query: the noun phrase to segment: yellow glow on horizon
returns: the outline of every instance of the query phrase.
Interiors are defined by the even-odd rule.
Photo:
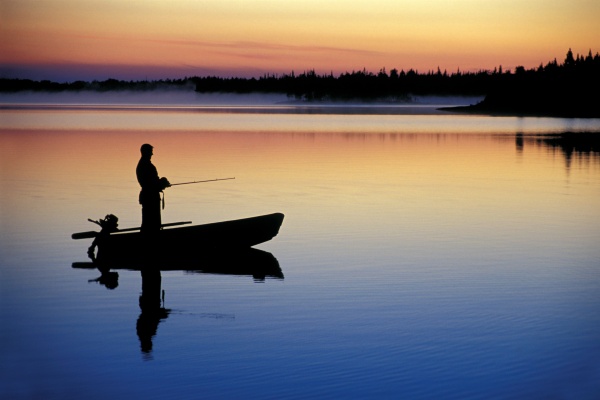
[[[205,205],[212,204],[211,214],[219,214],[217,205],[227,201],[224,218],[231,218],[233,210],[237,213],[251,205],[253,212],[264,206],[265,213],[273,206],[282,207],[284,212],[306,206],[308,215],[314,215],[314,198],[320,198],[318,212],[326,214],[321,207],[332,210],[350,206],[364,212],[365,218],[376,212],[378,203],[390,210],[389,202],[411,207],[407,199],[429,202],[432,210],[440,210],[439,202],[489,204],[488,208],[462,208],[471,212],[489,213],[495,204],[512,204],[511,208],[520,209],[534,185],[541,191],[563,176],[570,181],[573,189],[585,193],[598,189],[588,181],[590,171],[599,172],[597,160],[583,169],[565,170],[565,157],[548,155],[549,149],[526,140],[522,152],[517,151],[514,136],[410,134],[391,136],[387,135],[286,133],[253,131],[244,133],[204,131],[136,131],[113,129],[88,130],[83,136],[78,130],[9,130],[0,134],[0,153],[4,162],[7,182],[25,182],[51,194],[53,199],[66,195],[85,203],[90,214],[84,217],[101,217],[109,212],[117,213],[124,226],[135,226],[139,221],[138,186],[135,176],[140,144],[147,142],[155,147],[153,160],[160,174],[173,182],[236,176],[236,181],[170,189],[166,192],[167,206],[163,215],[169,221],[207,218]],[[18,187],[8,192],[10,204],[26,209],[34,205],[32,196],[21,196]],[[59,206],[70,216],[69,203]],[[446,217],[459,220],[460,215]]]
[[[361,1],[316,1],[290,2],[282,0],[192,1],[43,1],[4,1],[0,7],[1,27],[0,62],[4,64],[30,63],[35,64],[77,64],[209,67],[219,69],[249,69],[276,72],[314,68],[320,72],[352,70],[366,68],[375,72],[381,67],[425,70],[437,68],[488,69],[500,65],[533,67],[556,58],[562,59],[568,47],[581,54],[600,51],[600,2],[582,0],[518,1],[402,1],[381,0]]]

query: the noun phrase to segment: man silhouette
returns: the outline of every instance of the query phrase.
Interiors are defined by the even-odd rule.
[[[141,187],[139,198],[139,202],[142,206],[142,218],[141,233],[153,233],[158,232],[161,228],[161,224],[160,193],[166,188],[171,186],[166,178],[159,178],[156,167],[152,164],[151,159],[153,152],[153,147],[149,144],[143,144],[140,149],[141,153],[141,157],[138,163],[136,170],[137,179]]]

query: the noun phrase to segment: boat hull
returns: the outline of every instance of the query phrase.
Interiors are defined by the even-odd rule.
[[[140,232],[124,233],[114,233],[103,239],[98,245],[98,261],[105,262],[116,260],[154,260],[167,261],[171,257],[175,258],[196,253],[219,252],[248,248],[270,240],[277,235],[284,218],[283,214],[275,213],[256,217],[199,225],[164,229],[152,235],[145,235]]]

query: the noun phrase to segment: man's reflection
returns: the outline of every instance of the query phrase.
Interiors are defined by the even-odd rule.
[[[134,271],[140,270],[142,281],[142,289],[139,298],[139,304],[141,312],[136,322],[136,331],[140,341],[140,346],[145,359],[152,360],[153,340],[160,322],[169,316],[172,310],[164,308],[164,292],[162,288],[161,270],[182,271],[198,274],[213,274],[243,276],[252,276],[255,282],[265,282],[267,278],[281,280],[285,278],[276,258],[271,253],[253,248],[237,252],[196,254],[192,256],[181,255],[178,257],[172,256],[168,263],[160,261],[154,250],[158,246],[145,246],[151,249],[142,255],[140,263],[131,263],[127,261],[122,263],[116,262],[109,263],[96,258],[91,262],[74,262],[72,268],[96,269],[102,273],[100,277],[88,281],[100,283],[110,289],[118,287],[119,273],[110,270],[119,269]]]
[[[141,313],[137,321],[136,329],[140,342],[142,352],[150,358],[152,350],[152,338],[156,335],[158,326],[161,320],[168,317],[170,310],[164,308],[164,293],[161,289],[161,274],[159,268],[148,268],[141,271],[142,281],[142,292],[139,298],[139,304]]]

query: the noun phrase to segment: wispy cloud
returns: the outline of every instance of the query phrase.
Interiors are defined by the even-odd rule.
[[[243,51],[250,50],[259,53],[290,53],[324,53],[353,54],[365,56],[372,56],[383,55],[383,52],[356,48],[352,48],[329,46],[305,45],[298,45],[250,41],[211,42],[207,41],[183,40],[155,39],[145,39],[144,41],[160,43],[167,45],[174,45],[187,46],[208,49],[221,53],[226,53],[229,51]]]

